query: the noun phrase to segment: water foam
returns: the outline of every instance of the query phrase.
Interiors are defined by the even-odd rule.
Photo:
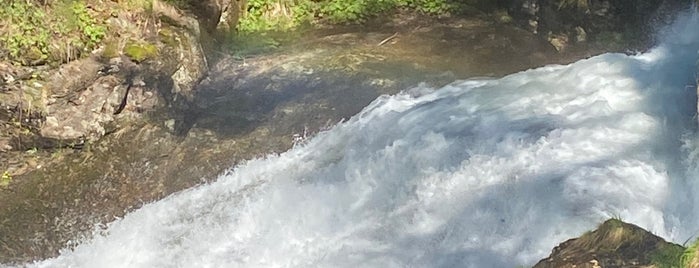
[[[352,119],[281,155],[251,161],[238,167],[211,184],[187,190],[144,207],[109,225],[105,234],[99,235],[58,257],[30,265],[36,267],[512,267],[532,264],[547,255],[556,244],[590,229],[607,217],[618,216],[671,240],[682,241],[694,234],[699,213],[696,177],[699,151],[692,134],[696,92],[685,87],[694,83],[699,36],[699,19],[694,14],[682,17],[672,28],[662,45],[643,55],[606,54],[565,66],[550,66],[511,75],[501,79],[461,81],[426,94],[404,94],[380,97]]]

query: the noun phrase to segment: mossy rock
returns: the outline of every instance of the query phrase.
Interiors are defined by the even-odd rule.
[[[554,248],[551,255],[537,263],[533,268],[584,267],[650,267],[661,268],[680,267],[680,257],[685,249],[678,245],[670,243],[635,225],[629,224],[616,219],[611,219],[606,221],[595,230],[573,239],[567,241]]]
[[[144,43],[130,43],[125,46],[123,51],[125,55],[135,62],[139,63],[148,60],[155,58],[158,54],[158,48],[154,44]]]

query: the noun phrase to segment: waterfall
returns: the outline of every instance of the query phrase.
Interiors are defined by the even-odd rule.
[[[650,51],[639,55],[605,54],[564,66],[548,66],[513,74],[503,78],[458,81],[439,89],[418,87],[393,96],[381,96],[359,114],[284,153],[250,161],[231,169],[212,183],[180,192],[130,213],[58,257],[28,265],[32,267],[513,267],[532,264],[549,254],[554,245],[591,229],[608,217],[617,217],[645,228],[666,239],[681,242],[696,236],[699,229],[699,140],[694,135],[696,106],[695,77],[699,35],[699,16],[687,13],[661,35],[662,43]]]

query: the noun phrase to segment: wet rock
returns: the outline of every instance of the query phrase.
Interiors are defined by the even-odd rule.
[[[610,32],[633,36],[639,42],[651,42],[653,32],[648,29],[669,21],[680,10],[686,9],[691,1],[636,0],[611,1],[607,0],[583,1],[537,0],[513,0],[509,12],[518,24],[547,39],[551,34],[558,35],[565,35],[572,37],[571,41],[581,42],[590,39],[594,40],[598,35]]]
[[[573,239],[566,241],[554,248],[551,255],[537,263],[533,268],[562,268],[633,267],[680,267],[671,265],[679,261],[680,257],[684,250],[681,246],[667,242],[645,230],[637,226],[614,219],[606,221],[595,230]]]

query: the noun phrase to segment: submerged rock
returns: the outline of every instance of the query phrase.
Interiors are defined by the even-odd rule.
[[[626,223],[615,219],[611,219],[606,221],[595,230],[584,234],[578,238],[570,239],[554,248],[551,255],[537,263],[533,268],[574,267],[582,268],[615,267],[679,267],[679,259],[685,249],[681,246],[667,242],[661,238],[635,225]]]

